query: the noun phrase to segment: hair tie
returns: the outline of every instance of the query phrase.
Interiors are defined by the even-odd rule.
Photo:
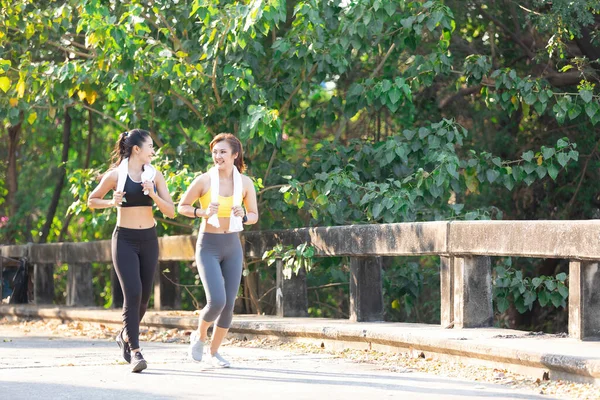
[[[123,137],[127,137],[129,133],[129,131],[125,131],[122,133]]]

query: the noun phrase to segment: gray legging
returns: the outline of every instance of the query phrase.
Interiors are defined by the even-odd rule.
[[[238,233],[217,234],[213,233],[199,233],[196,249],[196,261],[199,273],[206,295],[207,303],[201,312],[200,318],[207,322],[215,322],[216,326],[226,329],[230,327],[233,315],[234,304],[240,284],[242,273],[242,264],[243,256],[241,244]]]

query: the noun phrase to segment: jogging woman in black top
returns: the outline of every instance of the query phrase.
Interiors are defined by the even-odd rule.
[[[123,358],[132,364],[132,372],[141,372],[147,365],[140,351],[139,340],[139,326],[147,308],[156,267],[158,263],[158,242],[152,208],[153,202],[166,217],[175,218],[175,209],[163,175],[157,170],[153,181],[142,182],[142,174],[149,169],[154,153],[153,142],[149,132],[139,128],[120,134],[113,156],[114,163],[109,171],[105,173],[100,183],[90,195],[88,201],[89,208],[100,208],[117,207],[117,222],[112,241],[112,256],[115,269],[124,294],[123,313],[124,328],[118,334],[116,339],[122,351]],[[120,173],[124,183],[123,191],[117,191]],[[112,199],[103,199],[110,190],[114,190]]]

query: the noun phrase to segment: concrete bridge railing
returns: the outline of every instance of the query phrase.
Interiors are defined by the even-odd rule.
[[[244,232],[242,236],[247,259],[260,258],[264,252],[279,243],[286,245],[310,244],[315,248],[317,257],[350,256],[350,319],[357,322],[382,320],[384,311],[381,256],[405,256],[436,255],[441,257],[441,325],[457,328],[487,327],[493,324],[491,256],[507,256],[568,259],[569,264],[569,336],[583,340],[600,337],[600,221],[474,221],[470,222],[436,222],[306,228],[278,231]],[[0,255],[13,258],[26,258],[34,267],[34,299],[37,304],[53,303],[53,265],[66,262],[69,266],[67,296],[68,305],[93,305],[91,262],[111,263],[110,240],[84,243],[65,243],[0,246]],[[277,262],[277,312],[281,317],[307,316],[307,295],[306,278],[303,271],[290,279],[284,278],[282,261]],[[167,236],[159,238],[161,269],[171,263],[171,274],[178,274],[178,264],[172,261],[189,261],[194,260],[195,236]],[[177,307],[172,287],[157,279],[155,290],[155,306],[160,308],[162,303]],[[122,303],[122,299],[115,299],[115,304]]]

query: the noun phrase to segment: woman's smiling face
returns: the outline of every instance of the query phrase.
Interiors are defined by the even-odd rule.
[[[147,137],[141,145],[142,146],[137,146],[136,156],[139,157],[144,164],[150,164],[155,155],[153,141],[151,137]]]
[[[237,154],[232,153],[232,149],[228,143],[224,140],[214,144],[212,151],[213,162],[217,168],[222,169],[229,169],[233,167]]]

